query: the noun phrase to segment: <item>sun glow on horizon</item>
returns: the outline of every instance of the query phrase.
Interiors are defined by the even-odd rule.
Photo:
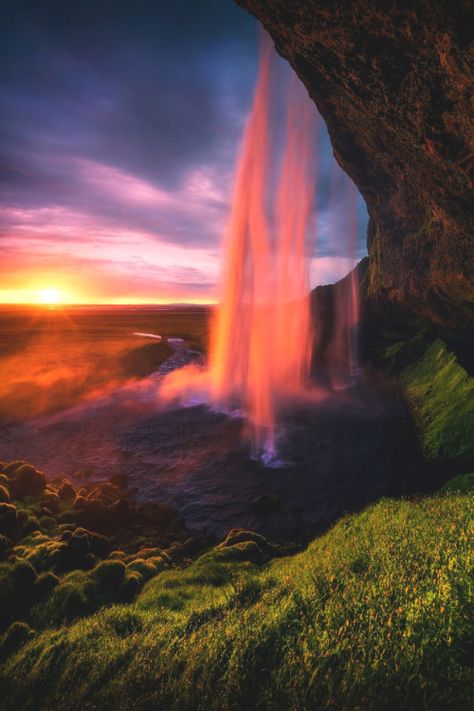
[[[41,304],[48,305],[56,305],[64,302],[64,296],[59,289],[52,287],[47,288],[39,290],[39,300]]]

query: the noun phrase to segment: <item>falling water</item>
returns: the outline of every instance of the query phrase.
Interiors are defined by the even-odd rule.
[[[357,328],[359,317],[359,288],[356,270],[331,288],[330,306],[315,325],[310,316],[309,258],[312,249],[307,238],[316,231],[311,223],[315,200],[317,111],[294,73],[288,83],[284,108],[273,105],[276,84],[280,90],[285,83],[275,75],[276,54],[269,38],[262,33],[259,74],[251,112],[246,125],[238,166],[229,224],[225,239],[220,299],[212,325],[207,370],[193,366],[168,373],[159,387],[162,399],[179,399],[186,404],[208,403],[225,412],[243,414],[253,457],[270,466],[278,466],[277,437],[285,408],[295,400],[320,399],[322,389],[308,384],[313,347],[316,339],[317,368],[326,375],[318,380],[328,385],[327,393],[350,385],[357,370]],[[335,162],[330,187],[333,221],[331,239],[333,250],[348,259],[348,270],[353,267],[357,253],[357,211],[355,187]],[[270,119],[283,114],[285,118],[284,137],[279,136]]]
[[[272,71],[276,56],[269,38],[262,35],[259,76],[251,112],[246,128],[238,169],[229,227],[226,239],[221,298],[212,329],[210,353],[210,376],[213,401],[220,407],[241,407],[248,418],[253,455],[268,463],[276,459],[276,429],[280,412],[286,402],[304,391],[307,382],[311,351],[309,308],[308,261],[305,239],[314,199],[314,145],[316,112],[299,80],[294,76],[288,92],[285,142],[275,203],[270,215],[267,206],[268,185],[272,182],[270,161],[273,155],[269,117]]]
[[[347,258],[349,274],[342,280],[333,286],[332,336],[327,347],[326,366],[331,386],[335,389],[340,389],[349,385],[359,372],[358,351],[359,297],[358,273],[354,266],[357,259],[357,201],[355,185],[334,161],[332,168],[330,187],[331,215],[332,215],[331,241],[334,247]]]

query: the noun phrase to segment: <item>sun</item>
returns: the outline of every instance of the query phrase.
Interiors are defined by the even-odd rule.
[[[41,304],[48,305],[56,305],[62,301],[61,294],[59,290],[55,288],[46,288],[39,291],[39,300]]]

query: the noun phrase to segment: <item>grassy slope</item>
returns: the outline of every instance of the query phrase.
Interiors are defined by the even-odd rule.
[[[469,538],[473,532],[474,495],[467,493],[421,499],[415,502],[383,500],[357,515],[347,517],[298,556],[276,560],[260,568],[241,558],[252,557],[252,543],[209,552],[185,570],[165,571],[150,580],[134,604],[107,608],[68,627],[37,634],[5,662],[0,673],[0,691],[5,708],[198,709],[262,708],[301,709],[468,708],[474,680],[472,653],[474,645],[473,612],[473,556]]]
[[[474,379],[468,377],[467,373],[456,360],[454,354],[450,353],[442,341],[436,340],[417,361],[404,369],[401,376],[402,383],[416,415],[424,454],[429,459],[438,459],[443,460],[453,458],[461,462],[474,462]]]
[[[474,381],[441,339],[427,339],[426,334],[420,333],[413,338],[399,341],[386,348],[381,360],[383,366],[388,368],[399,381],[415,422],[423,454],[428,462],[451,462],[454,469],[464,470],[474,465]]]

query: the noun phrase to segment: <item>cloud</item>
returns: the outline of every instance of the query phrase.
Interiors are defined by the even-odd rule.
[[[37,270],[49,269],[48,274],[73,272],[72,259],[88,284],[87,269],[101,285],[101,293],[123,289],[128,268],[130,286],[122,293],[131,295],[162,287],[177,293],[179,284],[187,299],[213,293],[218,264],[220,242],[228,217],[236,158],[257,72],[257,26],[255,20],[229,0],[166,2],[162,0],[113,0],[86,0],[80,3],[65,3],[59,0],[4,0],[0,25],[1,58],[0,93],[0,162],[1,168],[0,247],[11,269],[17,269],[16,281],[26,281]],[[337,175],[327,133],[323,128],[319,148],[319,189],[317,203],[317,244],[319,256],[337,255],[345,246],[333,238],[337,231],[342,234],[352,225],[345,206],[344,178]],[[366,211],[358,196],[357,253],[364,254]],[[139,266],[144,270],[143,285],[134,273]]]

